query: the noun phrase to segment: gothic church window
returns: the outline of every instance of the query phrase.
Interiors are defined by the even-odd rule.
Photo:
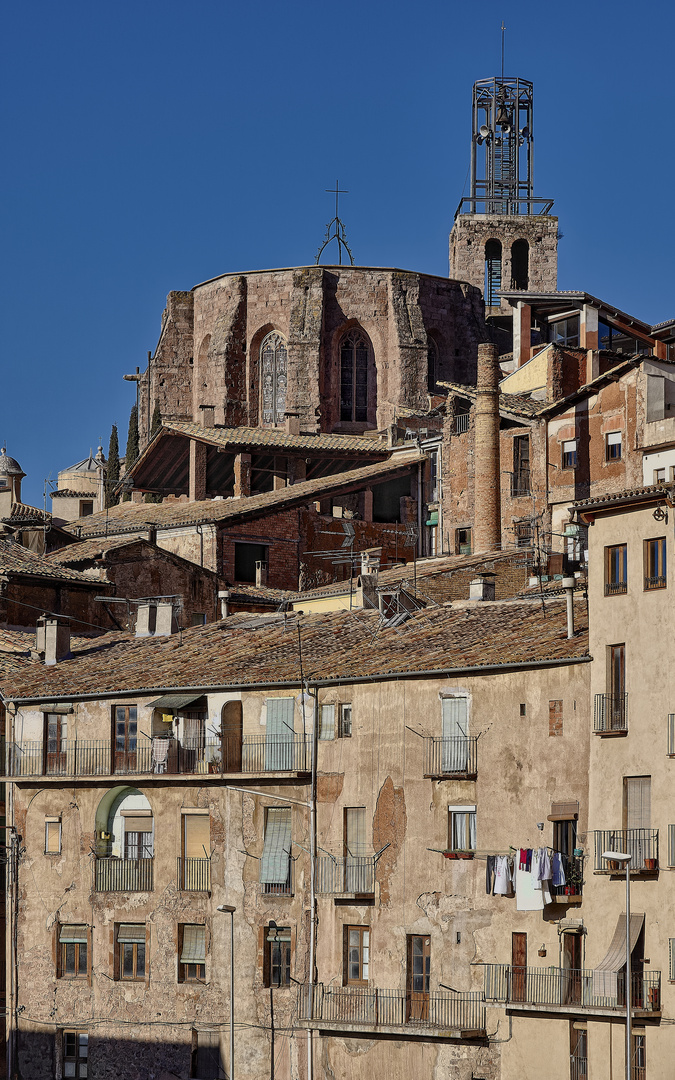
[[[340,417],[341,421],[368,422],[368,341],[362,332],[355,330],[347,334],[340,344]]]
[[[279,333],[271,332],[261,344],[260,359],[262,395],[262,425],[269,426],[283,423],[285,419],[287,382],[287,371],[288,361],[286,340]]]

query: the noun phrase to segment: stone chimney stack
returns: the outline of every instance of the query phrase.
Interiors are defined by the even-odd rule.
[[[499,382],[500,374],[497,345],[490,343],[480,343],[478,347],[477,376],[477,390],[475,410],[475,444],[474,459],[475,481],[474,514],[474,551],[479,552],[493,550],[501,546],[500,464],[499,425]]]
[[[263,587],[267,586],[268,572],[268,564],[264,561],[256,561],[255,568],[256,579],[255,583],[257,587]]]
[[[47,666],[52,666],[70,655],[70,623],[68,619],[43,615],[37,620],[36,633],[36,649]]]

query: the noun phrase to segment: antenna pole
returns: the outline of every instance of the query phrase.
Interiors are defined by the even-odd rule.
[[[501,28],[501,77],[503,81],[504,75],[504,63],[505,41],[505,26],[502,19]]]

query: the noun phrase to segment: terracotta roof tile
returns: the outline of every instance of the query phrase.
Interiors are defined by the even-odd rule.
[[[38,522],[51,521],[51,514],[40,509],[20,502],[14,502],[11,507],[10,515],[2,519],[6,523]]]
[[[251,446],[258,446],[276,449],[296,449],[306,451],[312,450],[368,454],[387,453],[386,444],[379,442],[376,436],[350,435],[324,433],[291,435],[280,429],[256,427],[214,428],[205,428],[198,423],[165,421],[162,426],[163,430],[179,433],[216,446],[232,448]]]
[[[573,508],[582,511],[587,508],[610,506],[616,504],[629,503],[660,496],[671,500],[675,499],[675,484],[671,483],[666,484],[648,485],[640,488],[628,489],[618,492],[604,494],[577,501],[572,504]]]
[[[305,615],[301,621],[304,676],[316,681],[386,677],[442,670],[491,667],[506,668],[514,665],[587,659],[588,642],[585,603],[576,604],[577,637],[567,640],[565,602],[559,599],[548,601],[489,602],[427,608],[398,627],[381,626],[377,612],[346,611]],[[260,616],[247,613],[165,638],[130,639],[129,635],[110,634],[92,643],[87,651],[47,669],[43,666],[16,673],[5,685],[5,697],[18,699],[69,700],[81,695],[137,694],[229,686],[299,684],[297,620],[274,615]]]
[[[85,583],[90,587],[101,588],[101,583],[96,583],[90,578],[78,571],[56,565],[52,558],[40,555],[27,549],[15,541],[0,540],[0,573],[14,575],[48,578],[53,580],[70,581],[80,583]]]
[[[143,537],[139,535],[133,536],[126,535],[122,536],[109,537],[72,543],[51,553],[47,557],[49,562],[65,566],[94,559],[109,551],[130,546],[141,540],[147,544]]]

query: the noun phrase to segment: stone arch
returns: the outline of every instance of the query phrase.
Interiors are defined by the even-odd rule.
[[[283,336],[284,332],[276,323],[268,322],[258,328],[252,335],[248,344],[247,355],[247,398],[249,422],[252,427],[262,423],[261,412],[260,357],[262,344],[268,335],[276,332]]]
[[[288,386],[288,341],[278,330],[273,330],[265,336],[260,345],[259,356],[259,372],[260,394],[259,414],[261,426],[271,427],[285,422]]]
[[[499,292],[502,286],[502,242],[496,238],[490,238],[485,245],[485,272],[484,295],[485,306],[496,307],[500,306]]]
[[[527,240],[523,238],[519,238],[513,242],[511,249],[511,289],[527,290],[529,279],[529,244]]]
[[[154,826],[154,814],[148,798],[135,787],[128,785],[117,785],[107,791],[98,804],[95,815],[97,856],[109,856],[124,857],[124,831],[122,809],[137,810],[146,814],[150,812],[150,822]],[[155,832],[152,827],[149,831]]]

